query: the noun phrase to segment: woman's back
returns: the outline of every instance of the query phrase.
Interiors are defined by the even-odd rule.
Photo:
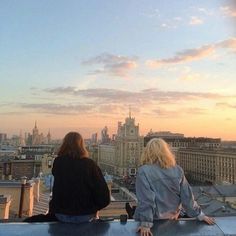
[[[183,179],[183,172],[181,168],[177,165],[173,167],[164,169],[159,167],[157,164],[151,164],[149,165],[144,165],[139,168],[137,179],[136,187],[139,192],[143,192],[142,188],[140,191],[139,187],[140,183],[143,187],[143,184],[149,185],[149,186],[152,191],[154,195],[154,201],[155,205],[156,213],[155,217],[160,218],[168,218],[172,215],[177,213],[175,212],[180,208],[181,198],[181,183]],[[142,183],[145,182],[147,183]]]
[[[82,215],[94,213],[109,204],[110,198],[109,190],[101,172],[101,171],[94,161],[87,157],[83,158],[74,158],[66,156],[62,156],[55,159],[52,172],[54,176],[53,197],[51,205],[54,212],[57,213],[72,215]]]
[[[134,216],[135,220],[140,221],[140,226],[137,230],[141,232],[141,235],[150,235],[151,233],[150,229],[153,225],[153,219],[178,219],[181,210],[184,210],[187,216],[192,217],[196,217],[200,220],[204,220],[209,224],[213,224],[214,220],[204,215],[200,207],[195,200],[190,186],[185,177],[183,170],[176,164],[176,160],[167,143],[162,139],[153,138],[147,143],[142,156],[142,165],[138,171],[136,181],[136,194],[138,201]]]

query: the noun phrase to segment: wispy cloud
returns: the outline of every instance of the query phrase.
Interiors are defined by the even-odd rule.
[[[203,14],[207,16],[213,16],[215,13],[213,9],[207,9],[203,7],[197,7],[196,9],[198,12]]]
[[[152,67],[157,67],[165,65],[182,63],[192,61],[198,60],[206,57],[213,54],[215,49],[214,46],[208,45],[198,48],[194,49],[189,49],[182,51],[176,53],[176,55],[170,58],[161,59],[153,60],[149,60],[145,63],[149,66]]]
[[[223,14],[224,15],[230,17],[236,17],[236,4],[235,2],[233,6],[233,4],[225,6],[220,7],[220,9]]]
[[[93,116],[102,117],[103,116],[116,118],[118,114],[124,114],[129,104],[137,114],[141,114],[147,116],[157,115],[160,117],[167,117],[171,118],[176,117],[180,117],[184,115],[202,115],[207,114],[206,108],[200,106],[191,107],[191,104],[209,103],[214,104],[218,103],[218,107],[230,98],[236,99],[236,96],[228,96],[216,93],[212,93],[179,91],[167,91],[156,89],[145,89],[138,91],[105,88],[83,89],[79,89],[76,87],[57,87],[55,88],[50,88],[40,91],[47,94],[49,98],[53,97],[55,101],[49,102],[28,102],[11,104],[10,109],[2,110],[1,114],[14,111],[20,112],[25,114],[30,113],[36,113],[50,115],[60,115],[69,116],[73,115],[95,117]],[[62,95],[64,99],[60,99]]]
[[[191,25],[199,25],[203,24],[204,21],[202,21],[204,20],[196,16],[192,16],[189,23]]]
[[[218,48],[230,49],[231,50],[234,52],[236,52],[236,38],[230,38],[232,39],[228,39],[215,44],[215,47]]]
[[[189,67],[185,67],[181,69],[181,73],[178,79],[181,81],[189,81],[187,82],[197,81],[203,78],[204,76],[197,72],[191,71],[193,70]]]
[[[152,112],[160,117],[169,118],[177,117],[181,117],[187,115],[203,115],[207,114],[207,110],[202,108],[196,107],[186,107],[188,108],[171,109],[162,108],[154,109]]]
[[[166,103],[175,103],[179,101],[193,100],[206,99],[216,99],[226,97],[220,94],[214,93],[193,92],[175,91],[166,91],[155,89],[146,89],[139,91],[134,91],[115,89],[101,88],[80,90],[75,87],[57,87],[59,88],[46,89],[45,91],[49,93],[56,94],[72,95],[74,96],[87,98],[96,100],[97,104],[118,103],[125,103],[129,104],[130,103],[134,104],[141,103],[151,103],[155,102]]]
[[[43,113],[59,115],[69,115],[82,114],[85,112],[87,113],[93,110],[94,106],[93,105],[85,104],[68,104],[50,103],[21,103],[16,105],[24,109],[30,110],[33,112],[39,113]]]
[[[160,11],[159,9],[155,8],[156,9],[152,9],[148,12],[144,12],[140,14],[140,15],[145,17],[153,19],[151,18],[159,18],[161,16]]]
[[[216,49],[229,49],[235,52],[236,48],[236,38],[232,38],[223,41],[217,42],[219,43],[205,45],[198,48],[194,48],[181,51],[176,53],[173,57],[161,59],[154,60],[150,60],[146,61],[146,64],[151,67],[156,68],[161,66],[168,65],[183,63],[187,62],[196,61],[213,55]]]
[[[220,108],[225,108],[223,109],[228,108],[236,109],[236,104],[232,104],[224,102],[220,103],[216,103],[216,106]]]
[[[177,29],[180,25],[182,22],[182,17],[177,16],[175,17],[162,20],[161,21],[158,26],[161,28],[166,29]]]
[[[122,77],[127,77],[130,71],[134,69],[138,66],[137,62],[138,58],[136,57],[130,57],[105,53],[102,54],[95,57],[93,57],[82,62],[83,65],[92,66],[99,66],[99,68],[93,70],[89,73],[96,74],[101,74],[99,73],[106,74],[113,76]]]

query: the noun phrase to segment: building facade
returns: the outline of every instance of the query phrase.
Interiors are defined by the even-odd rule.
[[[129,117],[125,118],[125,123],[118,122],[118,127],[117,134],[115,140],[115,149],[116,147],[115,155],[116,153],[115,160],[115,174],[119,176],[125,176],[127,175],[132,176],[136,175],[136,172],[141,160],[141,155],[143,150],[144,144],[144,140],[142,136],[140,136],[139,129],[139,124],[135,125],[135,118],[131,117],[131,113],[129,113]]]
[[[0,143],[2,143],[6,141],[7,139],[7,134],[5,133],[0,133]]]
[[[106,138],[106,143],[102,143],[98,145],[98,163],[102,170],[107,172],[110,174],[120,176],[134,176],[140,163],[141,155],[144,145],[144,140],[142,136],[140,136],[139,129],[139,125],[135,125],[135,118],[131,116],[131,112],[126,119],[124,125],[122,122],[118,122],[117,134],[113,135],[113,138],[108,140]],[[109,137],[107,132],[103,133],[104,137]]]
[[[194,147],[203,148],[203,147],[215,149],[215,148],[219,148],[221,145],[221,139],[219,138],[196,137],[186,137],[185,138],[183,134],[176,133],[172,133],[169,131],[154,132],[150,131],[144,138],[144,145],[146,146],[147,143],[153,138],[161,138],[165,140],[174,150],[181,148],[185,148]]]
[[[110,174],[114,174],[116,169],[115,161],[116,155],[116,145],[111,143],[109,144],[100,144],[98,147],[98,162],[100,167],[103,171],[108,173]]]
[[[184,169],[186,175],[190,181],[194,181],[203,183],[214,184],[220,184],[224,183],[235,184],[236,182],[236,149],[224,149],[218,148],[220,149],[198,148],[181,148],[176,152],[177,160],[178,164]]]
[[[12,179],[16,180],[20,180],[22,178],[21,177],[25,176],[29,179],[33,178],[34,177],[38,177],[41,170],[41,161],[31,160],[14,160],[5,161],[0,163],[0,175],[1,173],[0,179],[5,180],[12,180]]]

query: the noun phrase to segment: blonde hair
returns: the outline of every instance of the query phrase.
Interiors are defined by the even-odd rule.
[[[162,168],[170,168],[175,166],[176,164],[175,156],[174,155],[171,151],[168,144],[162,139],[160,138],[154,138],[149,141],[144,149],[141,159],[141,163],[144,165],[145,164],[157,164]]]

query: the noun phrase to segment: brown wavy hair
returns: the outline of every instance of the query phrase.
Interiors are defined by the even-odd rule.
[[[79,158],[88,157],[89,155],[87,149],[86,149],[83,137],[79,133],[75,132],[70,132],[66,134],[63,140],[63,142],[59,149],[58,153],[58,157],[65,156],[67,156],[73,158]]]

